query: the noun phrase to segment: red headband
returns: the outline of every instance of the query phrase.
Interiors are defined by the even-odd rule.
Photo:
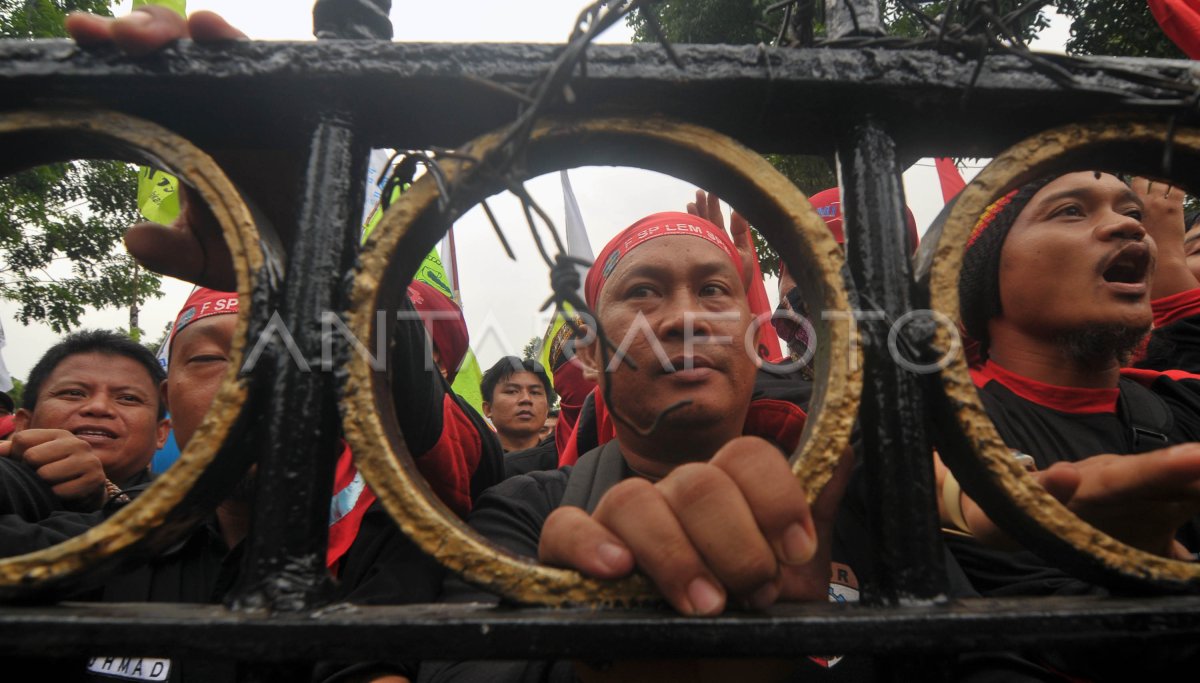
[[[844,244],[843,215],[840,199],[840,190],[837,186],[817,193],[810,197],[810,203],[825,222],[836,242],[840,245]],[[919,240],[915,218],[910,209],[905,206],[906,226],[911,247],[915,253]]]
[[[434,287],[420,281],[414,280],[409,285],[407,290],[409,298],[418,312],[439,314],[435,317],[422,317],[422,323],[439,352],[447,370],[447,381],[453,382],[460,365],[467,352],[469,340],[468,331],[462,311],[450,298]]]
[[[201,287],[196,287],[185,302],[172,327],[170,335],[171,340],[167,347],[170,348],[180,331],[193,322],[210,316],[226,314],[237,314],[239,310],[239,300],[236,292],[223,292]]]
[[[674,212],[661,212],[646,217],[636,222],[613,238],[600,253],[589,270],[585,283],[585,295],[588,306],[594,311],[604,284],[622,258],[634,249],[649,241],[660,237],[685,236],[700,238],[721,249],[732,260],[740,279],[744,278],[741,259],[731,239],[724,230],[704,219],[686,213]]]

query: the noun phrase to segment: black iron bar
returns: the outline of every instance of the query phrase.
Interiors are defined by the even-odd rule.
[[[1194,644],[1200,636],[1200,596],[1152,598],[1057,597],[965,600],[943,605],[883,607],[821,603],[779,605],[761,613],[730,613],[716,618],[694,619],[655,609],[600,610],[484,607],[476,605],[417,605],[386,607],[335,607],[310,613],[271,614],[235,611],[212,605],[145,604],[63,605],[52,607],[6,607],[0,610],[0,656],[55,657],[68,653],[136,652],[143,656],[217,657],[268,662],[305,658],[380,657],[478,658],[563,657],[666,657],[711,656],[718,652],[740,657],[795,655],[806,651],[895,655],[935,654],[980,649],[997,650],[1084,642],[1093,647],[1142,642]]]
[[[871,597],[883,604],[902,604],[943,599],[947,589],[942,547],[935,503],[931,445],[925,429],[925,404],[916,376],[899,364],[897,356],[906,351],[890,334],[905,332],[905,316],[915,309],[906,225],[904,195],[894,142],[880,125],[870,118],[850,128],[838,156],[848,261],[863,314],[859,323],[864,359],[864,385],[860,416],[860,430],[875,555],[878,593]]]
[[[894,142],[882,126],[869,116],[851,127],[841,139],[838,161],[849,266],[863,314],[858,322],[864,355],[863,395],[859,417],[868,522],[872,535],[874,590],[866,592],[862,598],[869,603],[892,606],[943,601],[948,589],[935,500],[931,448],[925,428],[925,403],[916,377],[899,365],[893,330],[914,307],[901,171]],[[878,658],[876,668],[883,680],[936,680],[947,675],[943,661],[910,655]]]
[[[588,77],[570,82],[576,102],[552,106],[550,115],[608,113],[675,116],[722,131],[763,152],[833,154],[836,135],[848,111],[872,111],[889,123],[902,159],[944,155],[988,157],[1034,132],[1107,113],[1171,113],[1187,106],[1195,86],[1185,61],[1116,58],[1075,60],[1076,85],[1069,90],[1016,55],[988,56],[964,109],[961,94],[971,81],[977,63],[928,50],[755,48],[747,46],[679,45],[676,49],[686,69],[675,68],[657,45],[629,45],[595,45],[588,49]],[[89,107],[111,108],[153,119],[206,148],[306,147],[311,130],[309,117],[316,102],[342,102],[355,117],[357,134],[372,146],[398,148],[456,147],[472,137],[511,124],[518,105],[504,93],[479,84],[481,78],[519,90],[541,77],[557,56],[554,45],[417,44],[335,41],[308,43],[246,43],[215,48],[184,42],[152,58],[136,60],[103,50],[86,51],[64,41],[0,41],[0,107],[51,106],[87,102]],[[766,102],[753,117],[740,116],[733,102]],[[205,112],[203,116],[180,117],[179,111]],[[1195,115],[1181,119],[1180,124],[1195,124]],[[761,60],[770,60],[769,78]]]

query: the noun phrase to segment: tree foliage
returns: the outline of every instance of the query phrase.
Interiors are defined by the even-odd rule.
[[[1181,50],[1172,43],[1155,21],[1145,0],[1059,0],[1057,8],[1060,13],[1072,19],[1071,35],[1066,45],[1067,53],[1083,55],[1104,55],[1187,59]]]
[[[106,0],[0,0],[0,37],[29,39],[40,38],[67,37],[63,24],[66,13],[78,11],[108,16],[112,15],[110,6],[117,3]]]
[[[25,384],[23,381],[15,377],[12,377],[13,387],[7,392],[14,402],[15,406],[20,407],[22,403]]]
[[[521,356],[522,360],[538,360],[538,355],[541,350],[540,345],[541,347],[542,337],[534,336],[528,340],[522,349]]]
[[[166,342],[170,335],[174,322],[169,320],[164,326],[162,330],[156,338],[146,337],[141,337],[138,341],[146,348],[156,355],[161,348]]]
[[[126,228],[137,221],[136,201],[137,171],[127,163],[113,161],[79,160],[42,166],[0,178],[0,296],[19,303],[17,318],[24,324],[39,320],[60,334],[78,325],[80,317],[88,308],[129,307],[133,311],[149,296],[161,296],[160,277],[139,268],[123,249],[121,238]],[[82,11],[111,15],[108,0],[0,0],[0,36],[10,38],[64,37],[63,21],[67,12]]]
[[[161,296],[159,276],[139,268],[125,252],[121,240],[126,228],[138,220],[135,204],[136,172],[128,163],[84,160],[42,166],[0,179],[0,296],[19,303],[18,318],[24,325],[34,321],[44,322],[60,334],[76,326],[87,308],[130,307],[152,296]]]
[[[649,42],[655,40],[643,12],[652,11],[667,38],[670,42],[705,44],[754,44],[771,38],[771,29],[766,16],[767,10],[776,0],[665,0],[647,6],[628,16],[628,22],[634,30],[634,42]],[[777,23],[781,15],[775,14],[773,23]]]

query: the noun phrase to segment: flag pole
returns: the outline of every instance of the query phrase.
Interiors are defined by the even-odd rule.
[[[453,224],[449,229],[447,235],[449,242],[449,265],[451,281],[453,293],[453,300],[462,308],[462,303],[461,292],[459,282],[459,275],[457,265],[457,259],[456,246],[454,238]]]

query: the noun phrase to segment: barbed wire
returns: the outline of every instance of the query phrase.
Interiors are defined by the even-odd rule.
[[[1003,11],[998,0],[949,0],[939,16],[931,16],[921,9],[919,0],[895,0],[899,9],[913,18],[925,31],[919,36],[876,35],[850,36],[834,39],[813,39],[811,44],[818,47],[841,48],[927,49],[962,59],[975,59],[975,67],[960,102],[966,107],[989,56],[1008,55],[1024,60],[1037,74],[1047,77],[1062,89],[1112,95],[1120,105],[1144,109],[1161,110],[1168,114],[1169,132],[1163,154],[1162,174],[1170,175],[1174,132],[1180,119],[1200,113],[1200,85],[1186,68],[1174,73],[1139,69],[1114,61],[1068,55],[1043,54],[1030,50],[1017,27],[1032,21],[1052,0],[1031,0],[1009,11]],[[808,19],[810,33],[815,19],[814,0],[783,0],[767,8],[768,13],[783,12],[776,46],[808,46],[794,39],[796,17],[803,15]],[[1102,75],[1163,93],[1132,96],[1127,90],[1105,86],[1095,81],[1093,75]]]
[[[597,0],[580,11],[564,48],[544,76],[526,92],[479,78],[475,81],[518,102],[521,109],[496,146],[489,149],[481,158],[450,150],[405,150],[397,155],[399,162],[384,186],[383,197],[389,198],[395,188],[412,180],[418,165],[427,168],[438,188],[438,210],[444,224],[451,224],[471,206],[461,199],[480,195],[483,187],[498,184],[516,197],[539,255],[550,272],[551,295],[541,307],[542,312],[552,307],[578,338],[588,333],[577,321],[577,315],[593,325],[605,380],[600,386],[611,417],[643,437],[653,434],[669,414],[692,403],[688,400],[679,401],[659,412],[648,426],[635,424],[613,402],[611,397],[613,358],[636,372],[637,364],[611,341],[600,320],[580,295],[579,266],[591,266],[591,262],[569,255],[551,216],[536,202],[524,184],[525,152],[536,124],[550,107],[561,101],[572,103],[576,100],[569,83],[576,74],[587,77],[586,50],[599,35],[629,13],[659,0]],[[469,186],[454,186],[441,167],[441,160],[451,158],[477,165]],[[642,12],[648,27],[675,66],[683,69],[681,60],[667,39],[652,12]],[[499,221],[485,199],[479,203],[510,260],[516,260]]]

